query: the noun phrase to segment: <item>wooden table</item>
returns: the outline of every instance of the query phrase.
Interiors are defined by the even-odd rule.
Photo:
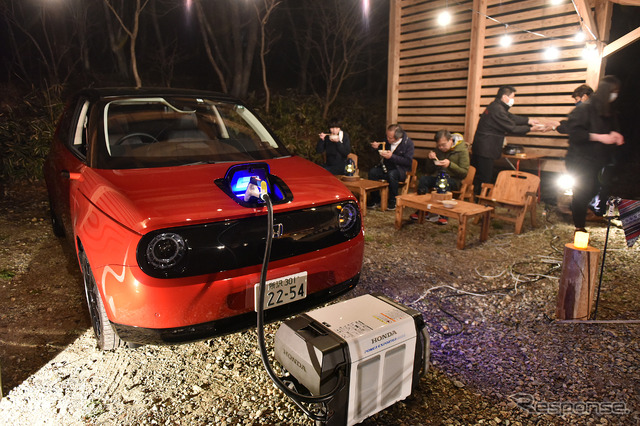
[[[493,207],[483,206],[478,204],[457,200],[457,204],[452,208],[446,208],[440,201],[432,201],[430,194],[420,195],[416,194],[399,195],[396,199],[395,224],[396,229],[401,229],[403,224],[402,218],[404,207],[409,207],[419,210],[419,223],[423,223],[425,212],[429,212],[456,219],[459,223],[456,248],[460,249],[464,249],[467,229],[467,223],[469,219],[478,216],[482,216],[480,241],[486,241],[488,237],[491,214]]]
[[[381,201],[381,210],[386,211],[388,206],[388,182],[378,181],[361,178],[354,180],[346,180],[341,177],[339,177],[342,182],[347,188],[358,196],[363,217],[366,216],[367,208],[367,193],[374,191],[380,191]]]

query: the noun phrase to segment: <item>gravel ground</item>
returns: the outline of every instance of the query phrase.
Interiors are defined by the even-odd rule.
[[[523,235],[512,235],[512,225],[494,220],[488,242],[478,243],[479,227],[471,225],[465,251],[455,249],[455,220],[446,226],[407,223],[399,232],[393,227],[394,213],[373,211],[365,217],[366,239],[365,259],[360,284],[347,298],[378,291],[423,312],[432,340],[432,366],[411,396],[364,421],[366,425],[465,424],[545,425],[550,424],[640,424],[640,325],[631,323],[597,324],[563,324],[554,320],[563,244],[573,237],[567,220],[550,207],[544,216],[542,207],[537,228],[526,223]],[[41,184],[28,188],[10,188],[0,202],[0,284],[4,296],[0,302],[0,363],[4,398],[0,401],[0,423],[16,425],[53,424],[313,424],[270,383],[257,352],[256,336],[253,330],[191,344],[176,346],[149,346],[105,352],[97,352],[84,306],[79,272],[68,249],[51,234],[47,221],[46,196]],[[637,247],[627,249],[621,228],[612,226],[597,319],[640,320],[640,267]],[[606,227],[604,223],[590,223],[592,246],[603,249]],[[268,342],[277,329],[278,323],[267,326]]]

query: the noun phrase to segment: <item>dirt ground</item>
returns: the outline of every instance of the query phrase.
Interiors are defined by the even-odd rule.
[[[513,225],[493,221],[488,242],[478,243],[479,227],[471,225],[465,251],[455,249],[455,220],[445,226],[409,222],[399,232],[393,227],[394,213],[373,211],[365,217],[366,241],[365,257],[360,284],[348,297],[380,291],[422,312],[432,339],[432,366],[412,396],[364,421],[369,424],[640,424],[640,325],[631,321],[640,319],[640,276],[639,245],[627,249],[621,228],[611,226],[597,319],[615,321],[602,324],[565,324],[554,321],[563,245],[572,239],[572,226],[551,206],[540,205],[536,228],[527,223],[523,235],[513,235]],[[53,236],[50,229],[44,183],[6,187],[0,202],[0,362],[3,397],[0,406],[1,424],[313,424],[272,386],[261,364],[253,330],[201,342],[177,346],[148,346],[99,353],[90,328],[79,269],[67,243]],[[604,249],[606,223],[590,223],[591,245]],[[277,329],[277,323],[268,326],[268,337]]]

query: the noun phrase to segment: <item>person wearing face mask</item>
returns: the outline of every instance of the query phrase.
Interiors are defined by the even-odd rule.
[[[593,89],[589,85],[583,84],[575,89],[572,94],[574,101],[576,107],[589,99],[589,98],[593,93]],[[567,120],[563,120],[559,122],[552,122],[546,124],[550,129],[562,134],[568,134]]]
[[[599,83],[598,88],[588,100],[580,104],[571,112],[567,121],[567,126],[569,137],[569,147],[565,158],[566,168],[573,175],[575,182],[571,206],[572,216],[576,230],[584,231],[588,206],[593,197],[600,191],[600,199],[603,204],[608,197],[606,185],[600,185],[599,176],[604,167],[612,162],[616,147],[624,144],[624,138],[620,131],[617,114],[613,103],[617,98],[620,88],[620,80],[614,76],[605,76]]]
[[[479,196],[482,183],[488,183],[492,181],[493,175],[493,162],[501,157],[504,139],[507,134],[518,135],[523,135],[531,131],[545,131],[548,127],[541,124],[536,120],[523,116],[513,114],[509,112],[509,108],[514,105],[514,101],[516,89],[512,86],[501,86],[494,100],[486,108],[479,120],[472,146],[471,164],[477,169],[474,181],[474,192]]]

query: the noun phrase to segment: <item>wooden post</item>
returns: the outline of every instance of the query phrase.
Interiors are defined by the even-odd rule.
[[[400,39],[401,17],[401,9],[399,0],[390,0],[389,21],[388,59],[387,115],[386,120],[388,125],[398,122],[399,79],[400,55]]]
[[[472,144],[480,114],[480,101],[482,85],[482,76],[484,57],[484,50],[486,27],[487,0],[473,0],[473,9],[470,42],[468,74],[466,100],[464,138],[469,144]]]
[[[556,319],[573,319],[588,320],[593,306],[595,291],[597,284],[597,273],[600,254],[600,250],[593,247],[588,247],[585,249],[577,249],[571,242],[565,245],[562,271],[559,286],[557,302]]]

